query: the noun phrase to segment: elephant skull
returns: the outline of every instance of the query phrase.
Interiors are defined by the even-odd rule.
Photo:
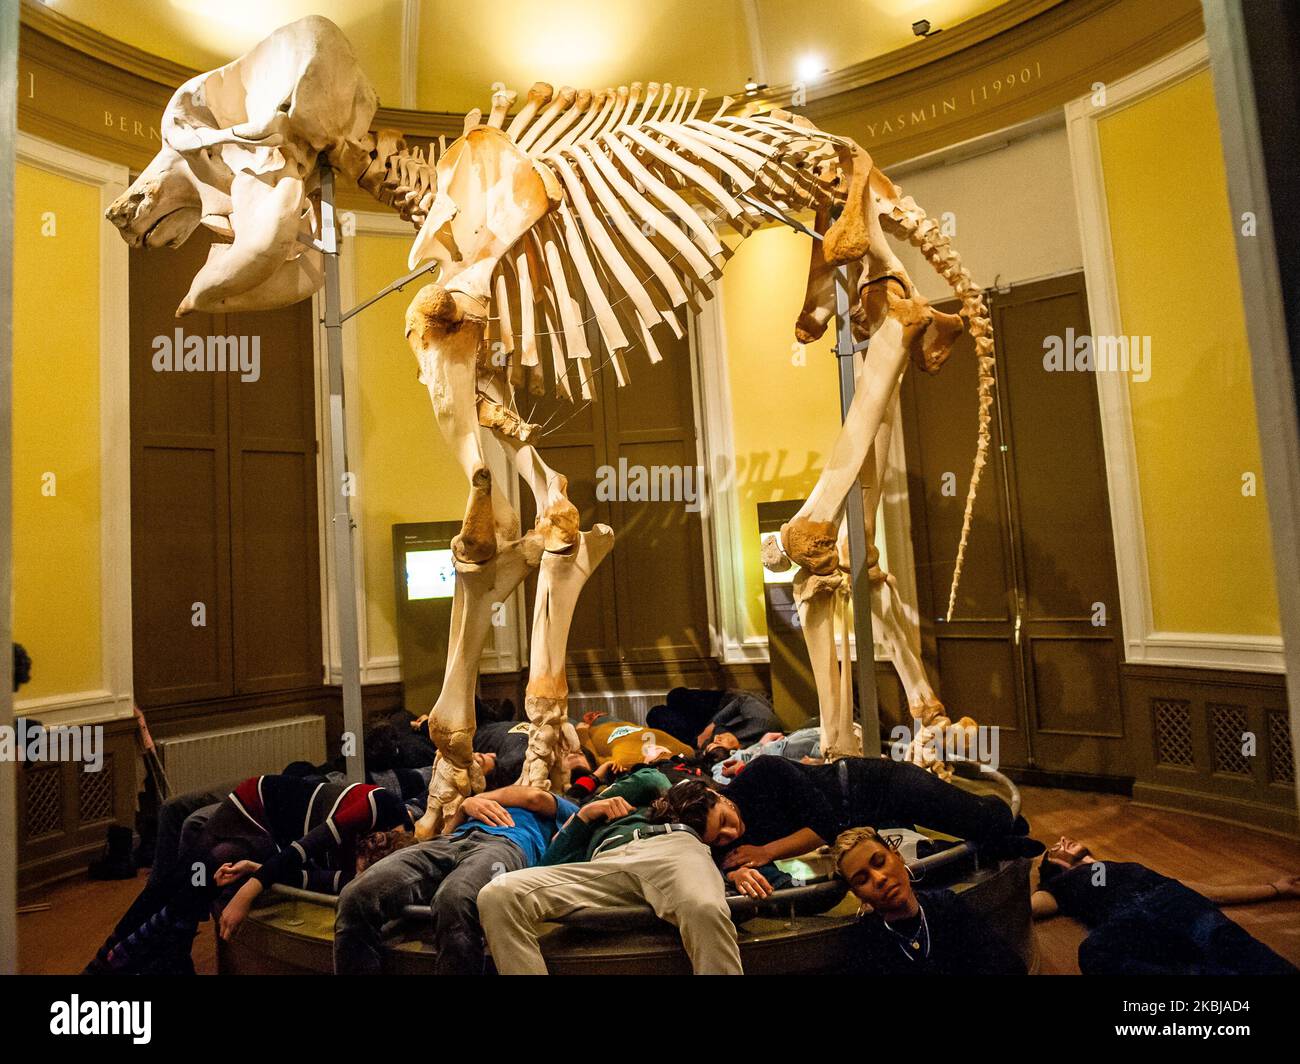
[[[309,296],[322,285],[321,253],[310,245],[320,234],[318,157],[323,153],[333,169],[352,182],[370,165],[373,142],[369,129],[379,102],[341,30],[328,19],[312,15],[281,27],[239,59],[187,81],[173,96],[162,118],[163,147],[126,192],[105,213],[132,247],[179,247],[201,223],[218,237],[176,313],[270,309],[289,305]]]

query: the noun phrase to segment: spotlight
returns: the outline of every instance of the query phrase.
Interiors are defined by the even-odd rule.
[[[923,38],[939,33],[942,29],[932,29],[932,23],[927,19],[922,19],[915,21],[912,25],[912,30],[915,36]]]
[[[751,75],[745,84],[744,89],[746,95],[751,96],[756,95],[759,91],[767,88],[766,84],[758,84]]]
[[[800,60],[798,67],[798,77],[800,81],[808,82],[816,79],[827,72],[824,62],[819,56],[809,56]]]

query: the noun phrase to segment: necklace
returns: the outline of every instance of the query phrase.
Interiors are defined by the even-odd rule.
[[[909,960],[928,959],[931,943],[927,920],[923,908],[918,904],[920,921],[915,934],[907,935],[891,926],[888,921],[884,921],[884,926],[899,940],[897,944]]]

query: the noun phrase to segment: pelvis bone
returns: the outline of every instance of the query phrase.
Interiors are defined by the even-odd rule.
[[[322,283],[320,253],[308,245],[319,236],[317,159],[322,153],[346,181],[354,181],[371,162],[372,139],[368,132],[379,101],[340,29],[327,19],[312,15],[280,28],[239,59],[189,80],[174,94],[161,119],[163,147],[133,185],[105,211],[131,246],[178,247],[203,223],[218,237],[177,312],[269,309],[289,305],[311,295]]]

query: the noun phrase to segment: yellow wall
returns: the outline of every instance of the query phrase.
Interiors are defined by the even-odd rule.
[[[417,381],[417,361],[404,340],[404,311],[418,288],[414,286],[388,297],[357,316],[358,396],[361,424],[361,478],[358,484],[367,604],[367,650],[372,659],[397,655],[391,527],[396,523],[462,518],[469,486],[438,431],[427,389]],[[406,262],[411,237],[361,234],[354,241],[356,299],[366,298],[407,272]]]
[[[20,694],[25,699],[92,690],[102,687],[100,533],[99,237],[101,222],[98,189],[21,163],[17,166],[14,244],[13,503],[14,638],[25,646],[33,659],[32,681]],[[44,474],[54,473],[56,495],[42,494]],[[54,235],[41,235],[46,212],[53,212]]]
[[[1151,377],[1129,387],[1156,630],[1277,635],[1279,623],[1247,343],[1229,205],[1210,74],[1204,71],[1100,120],[1099,135],[1123,328],[1126,334],[1151,336]],[[1252,497],[1242,495],[1242,474],[1255,473],[1259,491]]]
[[[794,325],[803,303],[810,239],[780,225],[761,230],[744,241],[726,267],[722,284],[721,308],[731,393],[741,547],[744,567],[744,607],[748,634],[766,635],[757,512],[759,502],[805,498],[815,482],[840,426],[838,372],[832,352],[833,329],[796,359]]]

